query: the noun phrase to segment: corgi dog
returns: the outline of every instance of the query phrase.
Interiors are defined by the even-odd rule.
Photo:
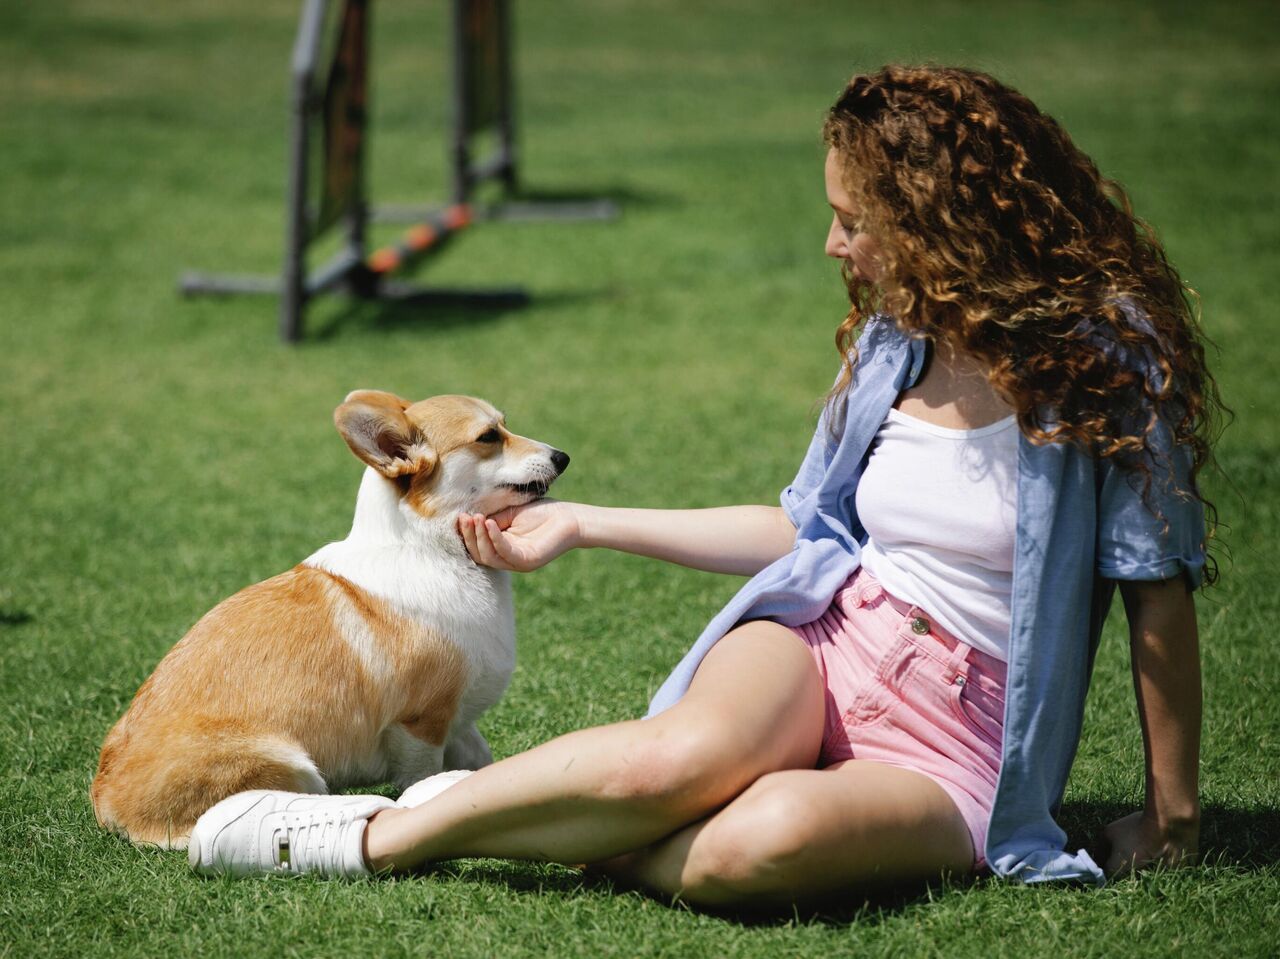
[[[348,538],[325,546],[293,569],[240,591],[208,612],[160,662],[106,738],[90,794],[98,823],[138,844],[184,849],[196,819],[216,802],[240,791],[263,788],[313,793],[391,781],[401,788],[445,769],[473,769],[491,762],[491,753],[475,722],[504,693],[515,663],[514,619],[508,574],[473,563],[455,527],[461,512],[491,513],[538,499],[564,470],[570,458],[556,448],[510,433],[500,412],[482,399],[443,395],[411,404],[388,392],[362,390],[351,393],[335,412],[335,425],[354,454],[366,465]]]

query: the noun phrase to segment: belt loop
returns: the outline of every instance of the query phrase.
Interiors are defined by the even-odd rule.
[[[869,574],[865,574],[868,581],[859,584],[856,593],[856,605],[860,608],[873,600],[883,593],[883,588],[879,582]]]
[[[954,682],[961,677],[967,677],[968,669],[967,657],[973,648],[962,642],[957,640],[955,646],[948,654],[946,662],[947,674],[950,680]]]

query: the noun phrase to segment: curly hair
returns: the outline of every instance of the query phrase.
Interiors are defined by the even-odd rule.
[[[875,239],[881,251],[875,283],[843,270],[852,308],[835,336],[845,366],[828,400],[835,405],[853,382],[857,328],[872,314],[886,311],[905,332],[945,344],[988,363],[990,384],[1016,411],[1020,429],[1032,442],[1069,442],[1142,475],[1144,497],[1150,493],[1153,466],[1167,462],[1170,448],[1183,445],[1192,454],[1189,488],[1178,492],[1204,504],[1210,537],[1217,526],[1214,505],[1202,496],[1195,478],[1210,459],[1223,408],[1215,381],[1207,370],[1195,292],[1182,281],[1150,226],[1136,216],[1121,185],[1104,177],[1059,124],[1020,93],[977,70],[924,66],[888,66],[876,73],[854,76],[827,115],[823,138],[835,152],[845,187],[854,203],[858,229]],[[1210,582],[1217,577],[1213,562],[1205,569]]]

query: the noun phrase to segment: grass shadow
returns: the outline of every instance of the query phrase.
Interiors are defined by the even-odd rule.
[[[787,926],[798,922],[836,927],[877,925],[897,918],[915,908],[931,905],[941,896],[954,891],[979,890],[988,884],[1004,882],[989,876],[940,878],[928,881],[902,882],[868,891],[844,891],[825,900],[794,906],[709,909],[689,906],[616,880],[596,870],[579,870],[550,865],[496,860],[465,860],[431,865],[417,875],[501,885],[520,894],[600,895],[637,894],[672,907],[712,915],[745,927]],[[1212,804],[1202,811],[1201,856],[1205,864],[1252,869],[1269,868],[1280,860],[1280,809],[1241,809]],[[1058,819],[1070,836],[1100,837],[1103,826],[1134,811],[1128,803],[1078,802],[1064,806]],[[1085,846],[1098,863],[1105,861],[1107,850],[1097,838]],[[1093,887],[1076,884],[1052,884],[1052,888],[1067,891],[1087,891]],[[1069,843],[1067,848],[1079,848],[1079,844]]]
[[[750,907],[715,909],[694,906],[615,879],[596,869],[577,869],[540,863],[485,859],[453,861],[427,865],[414,876],[434,880],[443,879],[499,885],[518,894],[539,895],[550,893],[565,895],[640,896],[671,908],[708,915],[748,928],[792,925],[798,922],[835,926],[878,924],[891,920],[915,907],[930,905],[944,890],[967,888],[984,881],[965,877],[899,883],[864,892],[843,891],[824,901],[816,901],[802,906]]]
[[[798,923],[838,928],[856,925],[873,927],[896,919],[916,908],[922,908],[933,904],[941,893],[949,889],[965,889],[980,882],[966,877],[895,883],[872,890],[845,890],[819,900],[784,906],[759,906],[716,909],[694,909],[747,928],[764,928],[790,926]]]
[[[1280,861],[1280,809],[1243,808],[1212,804],[1203,806],[1201,816],[1200,851],[1202,862],[1251,869],[1269,868]],[[1064,804],[1057,821],[1069,834],[1068,848],[1084,847],[1099,865],[1104,863],[1109,850],[1100,835],[1106,825],[1135,811],[1129,803],[1087,801]]]
[[[669,209],[683,206],[685,201],[679,194],[647,187],[643,190],[618,184],[596,188],[563,188],[535,186],[531,187],[522,186],[508,196],[495,199],[494,206],[499,213],[504,202],[523,204],[589,204],[599,202],[611,203],[616,207],[619,215],[625,210],[652,209]]]
[[[568,895],[586,892],[611,893],[615,888],[608,878],[592,871],[546,863],[489,859],[463,859],[427,864],[413,873],[414,877],[433,880],[444,878],[464,882],[500,885],[516,893],[543,894],[550,892]]]
[[[609,298],[616,295],[610,290],[562,291],[531,296],[526,302],[468,301],[466,291],[451,302],[449,297],[436,297],[430,287],[424,287],[424,296],[410,294],[384,299],[350,298],[313,315],[301,345],[326,342],[346,336],[387,334],[411,327],[446,330],[466,326],[497,324],[511,315],[547,309],[559,309]]]
[[[4,608],[0,610],[0,626],[13,626],[22,625],[33,621],[34,617],[32,614],[24,610]]]

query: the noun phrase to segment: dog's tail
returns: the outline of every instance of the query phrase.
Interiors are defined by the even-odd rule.
[[[327,793],[327,785],[313,761],[299,744],[276,736],[254,736],[226,729],[223,736],[169,734],[153,748],[117,728],[108,736],[90,792],[94,813],[100,825],[131,840],[135,844],[171,849],[185,849],[197,818],[221,799],[249,789],[272,789],[312,793]]]

